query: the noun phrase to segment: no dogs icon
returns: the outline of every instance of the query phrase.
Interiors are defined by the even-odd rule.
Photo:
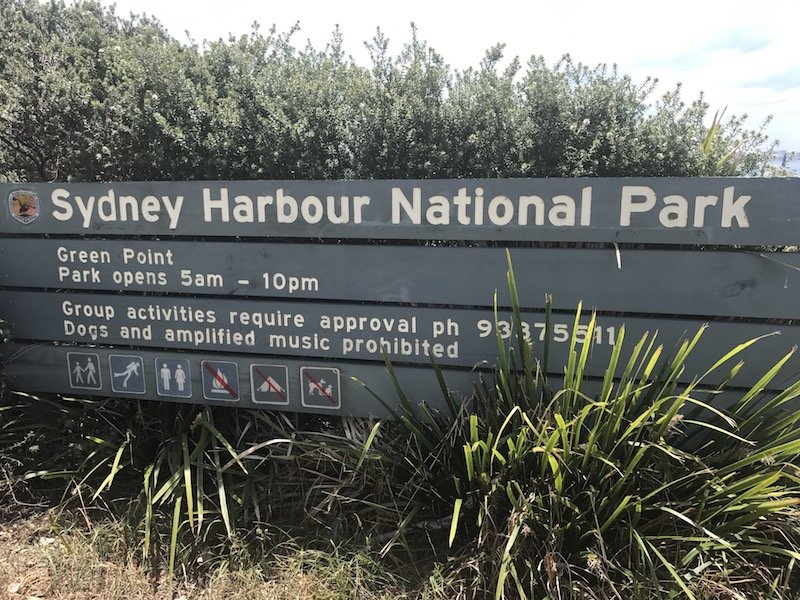
[[[333,368],[311,367],[301,367],[300,372],[302,399],[302,405],[306,407],[331,409],[336,410],[341,409],[340,370]]]

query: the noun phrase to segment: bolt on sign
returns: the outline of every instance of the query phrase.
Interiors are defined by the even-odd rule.
[[[439,364],[456,395],[469,395],[476,365],[490,364],[496,355],[496,340],[515,337],[506,280],[506,249],[510,250],[522,304],[521,332],[539,354],[550,331],[550,366],[556,375],[568,358],[569,342],[590,339],[596,344],[586,377],[599,378],[624,325],[628,340],[656,330],[666,349],[707,322],[708,328],[682,376],[688,381],[701,374],[727,349],[757,336],[768,336],[749,349],[733,384],[750,385],[780,356],[800,342],[799,257],[797,253],[800,179],[680,178],[554,179],[60,183],[0,184],[4,205],[0,213],[0,315],[10,324],[14,341],[2,351],[6,385],[20,391],[74,393],[332,414],[383,415],[385,410],[360,382],[391,402],[396,396],[384,368],[384,356],[390,357],[407,396],[437,406],[441,395],[429,361]],[[573,312],[580,301],[598,314],[590,331],[588,314],[573,330]],[[794,356],[772,385],[780,387],[800,371]],[[544,295],[553,297],[552,327],[545,328]],[[500,311],[494,318],[495,290]]]

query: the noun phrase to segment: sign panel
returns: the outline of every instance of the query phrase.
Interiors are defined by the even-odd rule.
[[[192,371],[190,363],[187,359],[181,359],[160,356],[155,359],[156,387],[159,396],[170,398],[192,398],[192,380],[191,375]]]
[[[624,334],[628,350],[643,336],[657,332],[666,361],[678,341],[708,323],[707,331],[688,360],[682,381],[694,380],[728,350],[752,338],[764,337],[736,358],[746,360],[733,385],[749,386],[800,342],[800,304],[796,301],[800,272],[796,225],[800,220],[800,179],[585,178],[573,179],[63,183],[0,184],[0,316],[8,322],[17,345],[5,348],[5,380],[20,389],[255,407],[330,414],[385,415],[384,409],[355,379],[397,401],[383,365],[385,355],[405,374],[408,397],[442,403],[430,360],[444,367],[459,393],[469,394],[473,368],[486,368],[497,356],[497,336],[510,345],[516,336],[509,311],[506,248],[510,248],[522,309],[522,335],[541,359],[546,327],[545,296],[553,296],[548,369],[556,377],[569,359],[570,343],[594,342],[587,378],[602,378],[613,346]],[[775,391],[800,376],[800,358],[793,357],[770,387]],[[573,311],[581,300],[585,309],[581,323],[573,327]],[[599,315],[590,331],[588,313],[593,307]],[[709,385],[726,377],[721,372],[707,378]]]
[[[514,335],[511,315],[501,312],[497,323],[491,309],[460,309],[295,302],[290,304],[276,301],[211,298],[148,297],[93,294],[0,291],[0,311],[11,324],[14,339],[79,343],[87,340],[106,345],[234,352],[242,354],[305,357],[383,362],[385,353],[393,362],[429,365],[432,357],[438,364],[468,368],[497,356],[497,334],[508,341]],[[689,380],[705,370],[728,349],[758,336],[770,336],[741,356],[748,362],[738,376],[741,382],[754,382],[782,355],[800,342],[800,326],[719,321],[711,324],[694,353],[690,356],[685,375]],[[703,320],[650,318],[600,314],[593,331],[589,332],[587,314],[577,332],[577,343],[591,336],[595,345],[589,374],[602,376],[613,346],[624,327],[627,340],[637,340],[643,335],[657,331],[668,352],[683,336],[692,335],[705,324]],[[550,367],[558,372],[567,361],[574,318],[570,313],[556,313],[552,319]],[[526,310],[523,315],[523,333],[538,354],[544,342],[545,314]],[[23,318],[30,312],[41,316],[35,320]]]
[[[98,390],[102,389],[102,381],[100,371],[100,362],[99,355],[95,353],[77,352],[71,352],[67,354],[67,370],[69,374],[70,387],[75,390]]]
[[[240,399],[238,365],[233,362],[204,360],[201,364],[202,368],[203,395],[206,400],[220,400],[236,402]]]
[[[285,406],[289,405],[289,385],[288,368],[284,365],[260,364],[250,364],[250,373],[252,401],[259,404],[267,404]]]
[[[0,194],[10,199],[23,193],[38,198],[40,214],[33,222],[21,223],[9,205],[8,217],[0,220],[0,233],[47,233],[51,234],[237,236],[272,238],[484,240],[521,241],[581,241],[627,243],[782,245],[796,244],[796,224],[800,218],[800,181],[794,179],[688,178],[554,178],[546,179],[469,179],[443,180],[167,182],[0,184]]]
[[[300,368],[314,367],[339,370],[341,391],[341,407],[337,412],[327,408],[324,413],[338,412],[342,414],[381,417],[389,415],[386,410],[364,386],[372,390],[387,403],[396,405],[397,395],[384,365],[355,362],[283,358],[280,362],[288,371],[287,393],[288,405],[258,403],[251,393],[250,370],[238,355],[220,355],[219,360],[225,362],[236,362],[240,365],[239,378],[241,389],[246,390],[235,403],[220,394],[208,399],[204,398],[201,363],[209,358],[204,353],[188,353],[142,350],[140,354],[144,360],[148,379],[146,393],[139,396],[113,391],[105,375],[98,390],[70,390],[77,394],[107,397],[128,397],[152,400],[267,409],[280,409],[306,413],[316,413],[321,411],[303,405],[301,401],[301,382]],[[13,343],[2,346],[5,381],[9,389],[24,390],[33,393],[63,393],[70,388],[70,375],[66,367],[68,354],[75,353],[72,347],[38,343],[31,345]],[[395,372],[406,394],[415,401],[425,403],[439,410],[448,410],[434,372],[429,366],[417,367],[396,365]],[[156,375],[149,366],[165,363],[174,371],[180,363],[191,375],[191,396],[167,396],[150,383]],[[459,400],[469,397],[475,380],[475,373],[470,370],[444,369],[444,377],[455,398]],[[98,364],[108,364],[108,356],[117,351],[106,348],[97,348]],[[323,374],[322,378],[331,383],[332,379]],[[257,388],[264,381],[257,378]],[[85,358],[80,357],[80,364],[84,366]],[[175,393],[175,386],[171,385],[170,393]],[[190,389],[188,381],[185,390]]]
[[[505,248],[336,244],[317,244],[202,241],[202,253],[196,241],[36,240],[34,253],[29,238],[4,239],[0,256],[0,273],[17,287],[276,298],[490,306],[497,290],[501,307],[509,305],[506,276],[507,264]],[[800,304],[795,300],[800,286],[800,255],[793,253],[770,253],[762,251],[716,251],[617,249],[611,246],[605,249],[556,248],[511,248],[520,297],[530,307],[540,306],[545,294],[551,294],[556,308],[571,310],[580,302],[600,310],[653,313],[774,318],[800,318]]]
[[[300,368],[301,377],[302,405],[309,408],[332,410],[338,410],[341,406],[341,397],[340,374],[339,370],[334,368],[308,367]]]

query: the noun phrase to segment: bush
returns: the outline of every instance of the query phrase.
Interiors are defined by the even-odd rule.
[[[638,82],[604,65],[589,68],[565,56],[552,66],[537,56],[503,66],[503,46],[490,47],[479,67],[456,72],[411,29],[411,39],[395,57],[380,32],[369,43],[372,65],[360,66],[344,55],[338,30],[324,49],[296,49],[292,43],[296,28],[284,33],[255,29],[248,35],[196,45],[179,43],[153,18],[123,18],[97,2],[12,0],[0,3],[0,26],[7,44],[0,65],[0,181],[129,181],[205,179],[327,179],[516,177],[761,175],[767,172],[771,155],[763,129],[748,129],[742,117],[715,120],[707,126],[708,106],[701,97],[686,102],[678,88],[657,98],[654,79]]]
[[[800,382],[773,396],[761,394],[793,352],[786,355],[751,389],[741,393],[727,410],[719,406],[727,384],[706,388],[702,378],[729,365],[755,339],[729,351],[698,380],[686,385],[678,382],[685,361],[704,331],[685,341],[667,358],[655,335],[644,335],[628,353],[621,333],[602,383],[584,382],[583,372],[594,342],[575,343],[580,313],[579,306],[563,383],[548,381],[541,363],[533,360],[529,344],[520,336],[515,348],[507,350],[498,338],[500,359],[491,379],[478,386],[475,397],[460,405],[447,396],[452,414],[445,419],[410,404],[399,391],[403,408],[395,414],[406,434],[387,440],[381,452],[393,466],[394,500],[404,518],[392,542],[412,548],[411,537],[423,532],[434,548],[446,555],[453,597],[587,598],[736,597],[794,598],[800,585],[795,562],[800,556],[800,428],[800,412],[792,403],[800,394]],[[516,298],[512,271],[508,272],[512,298]],[[515,324],[522,322],[516,307]]]

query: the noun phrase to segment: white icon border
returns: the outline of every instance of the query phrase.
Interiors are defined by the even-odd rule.
[[[285,365],[256,363],[251,363],[250,368],[250,377],[251,399],[253,403],[258,404],[280,406],[288,406],[290,403],[290,397],[288,367]],[[286,400],[283,402],[263,400],[256,400],[256,382],[254,370],[257,367],[262,367],[279,368],[284,370],[286,386],[285,391]]]
[[[117,354],[108,354],[108,361],[111,386],[112,392],[121,394],[144,395],[146,394],[145,362],[143,357],[139,355]],[[114,386],[114,374],[111,360],[115,357],[122,358],[122,357],[134,359],[138,359],[142,368],[142,391],[117,390]]]
[[[193,398],[193,394],[191,374],[191,362],[187,359],[178,359],[170,357],[156,357],[154,360],[154,371],[156,379],[156,394],[161,397],[168,398],[189,399]],[[158,386],[159,368],[158,363],[165,360],[176,360],[188,367],[187,381],[189,385],[188,396],[185,392],[181,395],[162,393],[159,384]]]
[[[332,410],[335,411],[341,410],[342,404],[341,373],[338,368],[318,366],[304,366],[300,368],[301,405],[306,408]],[[304,371],[308,369],[332,371],[335,374],[338,394],[337,403],[336,405],[325,406],[318,404],[306,404],[306,389],[304,375]]]

